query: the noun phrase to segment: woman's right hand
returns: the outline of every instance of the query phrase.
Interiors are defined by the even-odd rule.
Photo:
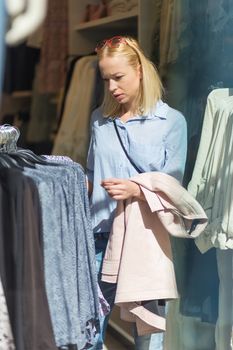
[[[138,185],[134,182],[127,179],[111,178],[110,179],[106,179],[101,182],[101,186],[104,187],[107,192],[108,192],[109,196],[116,200],[124,200],[129,198],[134,197],[138,199],[143,199],[144,197],[139,185]]]

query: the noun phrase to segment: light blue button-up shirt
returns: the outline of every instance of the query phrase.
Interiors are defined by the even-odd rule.
[[[182,181],[185,165],[187,145],[187,133],[186,122],[184,116],[176,110],[169,107],[166,103],[159,101],[151,112],[146,116],[136,116],[123,123],[120,119],[116,118],[117,125],[121,139],[130,157],[142,172],[159,171],[169,174]],[[88,178],[93,184],[93,192],[90,199],[92,218],[92,222],[94,233],[99,232],[110,232],[117,202],[111,198],[100,184],[103,179],[115,177],[116,178],[129,178],[137,174],[137,172],[127,158],[121,146],[115,130],[112,118],[104,118],[100,107],[92,113],[92,130],[87,162],[87,174]]]

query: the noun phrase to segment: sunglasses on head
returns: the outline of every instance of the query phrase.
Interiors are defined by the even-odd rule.
[[[115,36],[109,39],[106,39],[97,44],[96,49],[95,47],[95,52],[98,52],[106,46],[108,46],[110,48],[115,48],[119,47],[121,43],[127,44],[127,42],[124,37],[119,36]]]

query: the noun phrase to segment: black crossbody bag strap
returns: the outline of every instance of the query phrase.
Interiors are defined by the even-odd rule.
[[[132,165],[138,173],[142,173],[142,172],[135,164],[128,154],[124,146],[119,133],[115,120],[113,120],[114,125],[115,129],[117,135],[122,148],[126,156]]]

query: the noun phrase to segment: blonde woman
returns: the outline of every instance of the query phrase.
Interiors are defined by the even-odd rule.
[[[96,247],[96,256],[98,269],[100,272],[102,262],[113,220],[117,201],[131,197],[143,200],[143,196],[138,185],[128,179],[140,172],[160,171],[171,175],[182,181],[186,157],[186,123],[182,114],[162,101],[163,88],[156,69],[152,63],[144,54],[136,40],[130,37],[116,36],[99,43],[96,48],[100,71],[105,84],[105,92],[102,106],[93,112],[92,119],[92,131],[87,163],[87,174],[88,178],[93,229]],[[151,336],[138,336],[136,330],[134,334],[136,350],[159,350],[163,349],[161,333]],[[100,282],[101,290],[112,308],[113,307],[116,285]],[[95,349],[102,349],[107,319],[102,323],[102,331]]]

